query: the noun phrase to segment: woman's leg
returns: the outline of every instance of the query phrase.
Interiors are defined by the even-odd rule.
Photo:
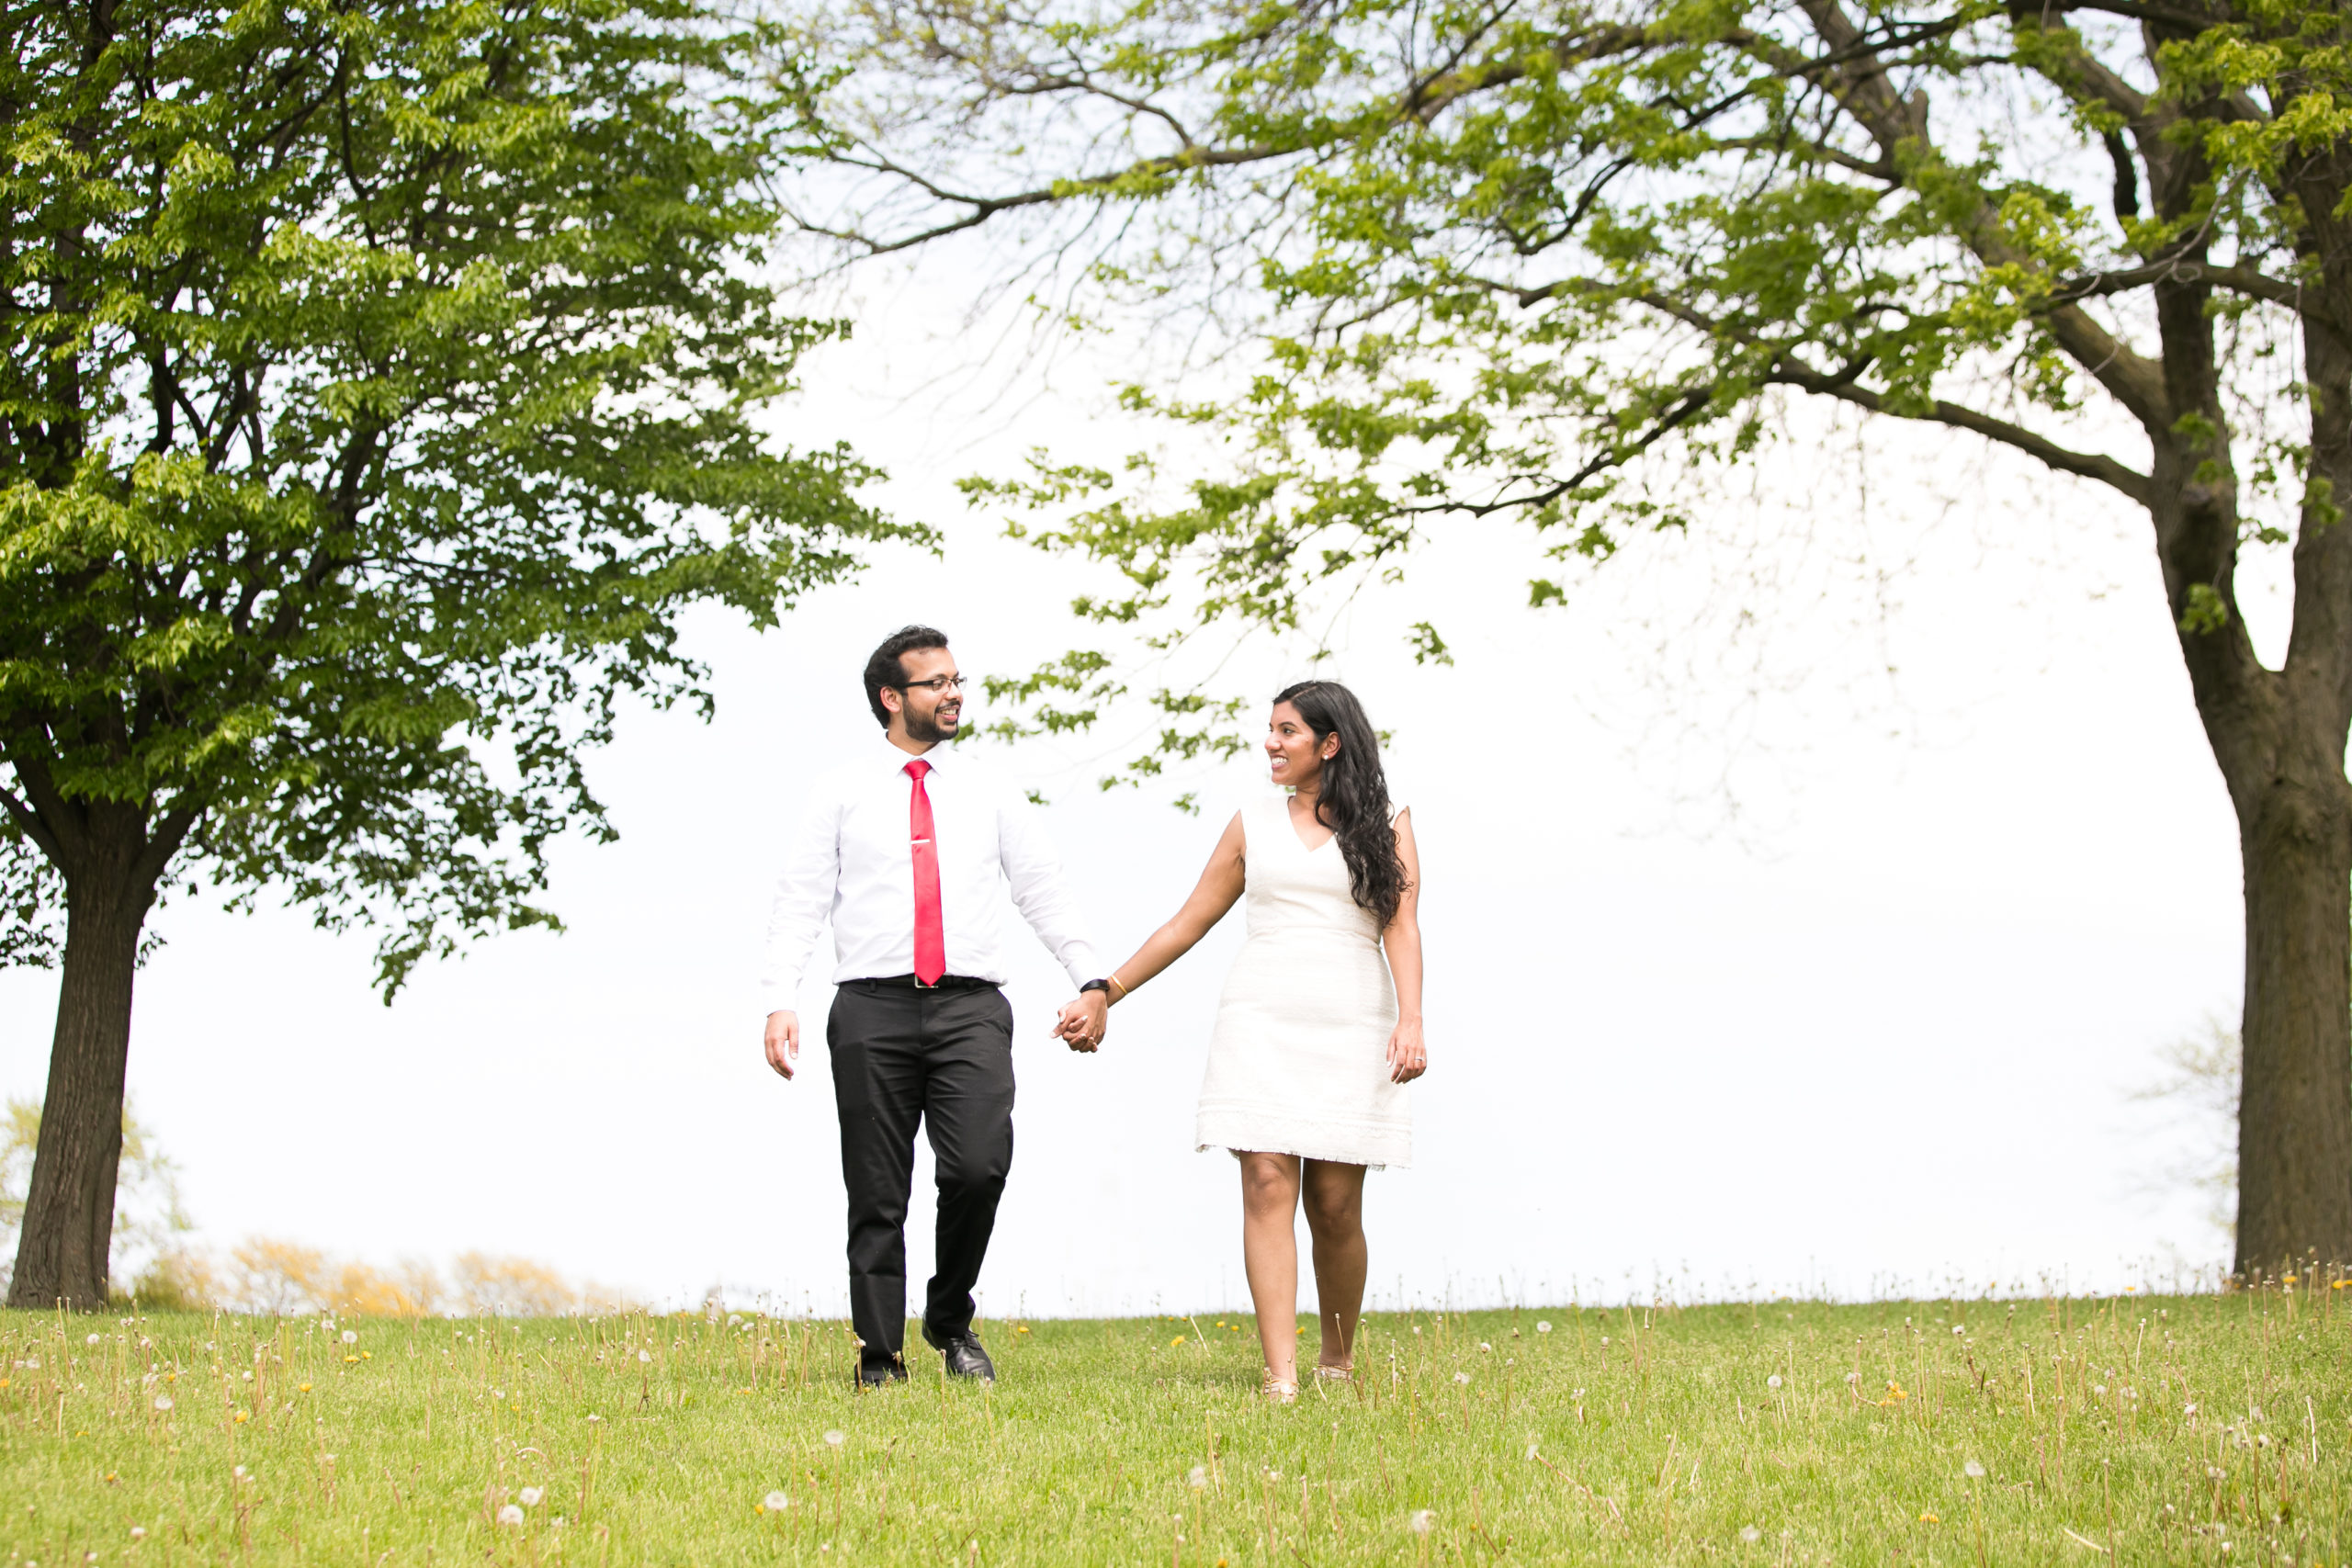
[[[1361,1221],[1365,1167],[1308,1159],[1302,1173],[1304,1203],[1312,1238],[1312,1257],[1319,1304],[1320,1367],[1350,1368],[1367,1272],[1367,1249]]]
[[[1289,1155],[1245,1152],[1238,1154],[1243,1194],[1245,1270],[1252,1295],[1268,1375],[1284,1383],[1296,1383],[1296,1256],[1295,1226],[1300,1187],[1300,1160]]]

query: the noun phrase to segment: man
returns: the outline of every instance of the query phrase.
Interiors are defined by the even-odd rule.
[[[938,1181],[937,1269],[927,1289],[922,1330],[952,1375],[993,1381],[993,1367],[971,1326],[977,1281],[1012,1155],[1012,1013],[999,987],[1006,976],[999,941],[1001,886],[1081,990],[1062,1025],[1072,1043],[1091,1050],[1102,1036],[1107,990],[1055,855],[1028,801],[986,766],[940,749],[959,728],[964,683],[941,632],[911,625],[884,641],[865,669],[865,694],[885,738],[821,781],[775,886],[762,985],[767,1009],[764,1048],[773,1068],[790,1080],[799,1054],[797,989],[824,919],[833,922],[838,992],[827,1023],[849,1205],[848,1262],[861,1383],[873,1388],[907,1377],[901,1350],[906,1315],[904,1235],[916,1126],[927,1122]]]

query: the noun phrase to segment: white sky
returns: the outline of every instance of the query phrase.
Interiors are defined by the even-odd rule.
[[[1785,505],[1710,502],[1711,527],[1629,552],[1561,610],[1522,609],[1538,550],[1509,525],[1463,528],[1341,625],[1337,669],[1396,737],[1390,767],[1423,841],[1431,1073],[1415,1091],[1416,1168],[1373,1176],[1368,1202],[1376,1300],[1459,1303],[1724,1292],[2110,1284],[2225,1256],[2200,1197],[2166,1179],[2178,1139],[2126,1095],[2157,1075],[2156,1049],[2237,1009],[2241,931],[2233,823],[2176,656],[2143,523],[2090,489],[1990,462],[1973,441],[1892,440],[1863,509],[1838,465],[1799,451],[1753,476]],[[1061,611],[1087,573],[1003,540],[951,490],[959,474],[1010,471],[1032,445],[1097,458],[1159,437],[1105,414],[1115,340],[1057,370],[931,378],[963,359],[947,276],[871,298],[857,342],[811,362],[811,394],[783,423],[797,443],[842,436],[892,470],[887,505],[949,528],[946,559],[882,551],[858,583],[814,596],[765,638],[714,615],[695,621],[690,646],[717,669],[718,721],[637,714],[592,768],[623,841],[560,853],[552,897],[571,932],[498,937],[421,975],[390,1010],[368,990],[368,941],[320,936],[300,914],[166,909],[167,946],[141,978],[130,1073],[136,1111],[182,1167],[188,1205],[214,1246],[267,1234],[369,1259],[509,1251],[662,1300],[728,1295],[842,1311],[842,1190],[824,1053],[789,1087],[763,1065],[753,987],[769,871],[810,777],[869,727],[856,675],[871,645],[909,619],[945,626],[967,671],[1015,671],[1083,639]],[[1241,1306],[1236,1178],[1227,1156],[1191,1150],[1192,1104],[1238,913],[1178,969],[1118,1010],[1102,1055],[1076,1058],[1045,1034],[1067,984],[1035,943],[1017,942],[1018,1155],[983,1286],[986,1312],[1097,1313]],[[1261,782],[1254,761],[1207,779],[1197,819],[1150,795],[1091,789],[1092,744],[1006,758],[1054,797],[1050,824],[1108,951],[1122,957],[1182,898],[1232,805]],[[0,976],[0,1092],[39,1096],[52,1017],[53,976]],[[1453,669],[1415,669],[1396,633],[1430,618],[1454,645]],[[1271,649],[1237,662],[1243,687],[1272,692],[1298,664]],[[921,1167],[909,1268],[929,1271],[927,1167]]]

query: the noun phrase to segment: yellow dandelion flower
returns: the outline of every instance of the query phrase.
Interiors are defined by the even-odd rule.
[[[1939,1517],[1931,1511],[1922,1513],[1919,1517],[1920,1523],[1932,1524],[1939,1523]]]
[[[1185,1342],[1184,1337],[1180,1336],[1174,1338],[1170,1342],[1170,1348],[1175,1348],[1182,1347]]]
[[[304,1382],[299,1385],[299,1392],[307,1393],[311,1391],[312,1385],[308,1382]]]
[[[245,1424],[250,1418],[249,1413],[241,1411],[235,1414],[234,1424]]]

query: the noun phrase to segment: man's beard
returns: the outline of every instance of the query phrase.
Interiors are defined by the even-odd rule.
[[[905,731],[909,739],[925,744],[935,744],[951,739],[952,731],[942,727],[937,721],[938,709],[934,709],[933,716],[920,716],[909,710],[904,716]]]

